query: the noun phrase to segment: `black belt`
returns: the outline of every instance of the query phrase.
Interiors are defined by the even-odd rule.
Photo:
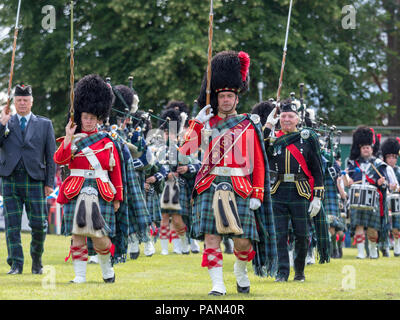
[[[296,174],[283,174],[271,173],[271,178],[279,180],[283,182],[287,182],[304,181],[308,181],[308,179],[306,175],[302,173]]]

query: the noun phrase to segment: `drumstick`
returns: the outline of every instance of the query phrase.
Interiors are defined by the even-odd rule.
[[[384,176],[382,176],[382,175],[372,163],[371,164],[372,168],[376,171],[380,178],[384,178]]]

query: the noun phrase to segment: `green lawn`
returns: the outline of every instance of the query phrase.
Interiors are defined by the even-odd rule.
[[[288,283],[276,283],[270,278],[261,278],[254,276],[250,266],[251,293],[247,295],[237,295],[233,267],[235,256],[224,254],[224,278],[227,289],[227,295],[223,297],[210,297],[206,294],[211,288],[211,282],[206,268],[201,268],[201,254],[161,256],[159,241],[156,245],[157,253],[150,258],[146,257],[142,253],[139,258],[115,266],[116,280],[115,284],[105,284],[102,279],[99,265],[88,265],[86,284],[72,284],[68,283],[74,276],[71,260],[63,262],[68,253],[70,239],[63,236],[47,235],[43,260],[46,272],[42,275],[31,275],[31,259],[29,255],[30,234],[22,233],[25,256],[24,271],[22,275],[7,275],[9,267],[6,261],[7,254],[4,231],[0,235],[0,299],[49,300],[68,299],[149,300],[157,299],[162,300],[170,299],[185,300],[240,300],[282,300],[286,299],[305,300],[313,300],[326,299],[330,300],[371,299],[387,300],[392,299],[400,299],[400,258],[394,258],[391,251],[391,258],[381,258],[377,260],[355,260],[356,249],[345,249],[343,259],[332,260],[329,264],[306,266],[306,283],[293,283],[293,272]]]

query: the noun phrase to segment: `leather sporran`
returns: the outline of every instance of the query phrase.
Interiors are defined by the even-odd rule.
[[[181,204],[180,206],[179,200],[180,188],[177,179],[171,179],[173,180],[168,179],[165,183],[165,184],[160,200],[160,205],[161,209],[176,210],[178,211],[182,209]]]
[[[213,198],[213,211],[216,223],[217,232],[220,234],[232,234],[239,235],[243,234],[243,230],[238,213],[237,206],[235,198],[235,194],[233,188],[230,184],[226,182],[222,182],[216,186],[215,191]]]
[[[77,200],[74,213],[72,234],[83,236],[100,238],[105,236],[108,234],[105,230],[105,223],[104,219],[101,214],[98,196],[98,191],[92,187],[86,187],[81,190]]]

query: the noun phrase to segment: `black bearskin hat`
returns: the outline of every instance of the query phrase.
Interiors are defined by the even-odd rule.
[[[270,113],[271,113],[274,108],[274,106],[271,102],[267,101],[263,101],[259,103],[255,105],[254,105],[251,111],[252,114],[256,114],[260,116],[261,125],[264,126]]]
[[[179,110],[178,110],[171,108],[170,109],[166,109],[162,112],[161,117],[164,120],[159,120],[159,126],[163,124],[165,120],[169,119],[168,120],[167,123],[164,124],[163,129],[165,130],[169,129],[169,126],[170,122],[174,121],[176,124],[176,130],[179,130],[181,119]]]
[[[74,120],[77,125],[76,133],[81,132],[81,116],[82,112],[93,114],[97,116],[98,120],[106,120],[109,115],[111,107],[114,101],[114,95],[110,86],[98,75],[92,74],[84,77],[76,84],[74,92],[75,99],[74,100]]]
[[[373,154],[375,157],[379,157],[381,154],[380,142],[381,138],[381,134],[376,134],[374,133],[373,146]],[[373,132],[374,132],[373,129],[371,129]]]
[[[393,137],[389,137],[382,143],[381,147],[381,151],[384,158],[385,158],[386,155],[391,154],[399,155],[400,147],[400,145],[399,140]]]
[[[353,133],[353,140],[350,153],[350,160],[356,160],[360,155],[360,149],[362,146],[369,145],[373,148],[373,153],[376,157],[379,150],[379,137],[374,133],[372,129],[366,126],[360,126],[356,128],[356,129]]]
[[[148,131],[152,129],[152,124],[150,120],[148,118],[144,119],[145,117],[145,112],[140,110],[133,114],[134,117],[136,117],[132,119],[132,127],[135,128],[138,126],[139,122],[141,122],[141,125],[143,129],[143,132],[142,132],[145,137],[147,136]],[[143,119],[145,120],[140,120],[138,119]]]
[[[111,110],[110,115],[110,123],[112,124],[116,124],[117,122],[117,117],[124,118],[124,114],[126,114],[130,111],[134,96],[134,91],[128,87],[124,85],[118,85],[113,87],[113,91],[115,96],[115,99],[113,107],[116,110]]]
[[[21,84],[23,85],[16,85],[14,93],[14,96],[32,96],[32,89],[30,85],[25,85]]]
[[[173,101],[169,101],[167,105],[166,104],[165,109],[169,109],[174,108],[180,111],[180,112],[184,112],[188,114],[189,114],[189,109],[186,103],[182,101],[181,101],[171,100]]]
[[[213,113],[216,115],[218,111],[218,103],[217,96],[219,92],[228,91],[234,92],[237,94],[242,94],[248,90],[249,74],[250,59],[248,54],[242,51],[238,53],[234,51],[224,51],[216,54],[212,59],[211,64],[210,103],[213,109]],[[206,107],[207,72],[205,72],[203,79],[199,96],[197,100],[200,108]]]
[[[129,112],[132,104],[133,103],[134,91],[128,87],[124,85],[118,85],[113,88],[113,90],[115,95],[115,99],[114,108],[122,112]],[[123,99],[124,101],[121,100]]]
[[[189,109],[185,102],[181,101],[171,100],[173,101],[167,102],[169,103],[165,106],[165,110],[170,109],[174,109],[178,111],[179,111],[180,116],[184,113],[186,114],[185,119],[185,127],[189,126],[188,125],[188,119]]]

